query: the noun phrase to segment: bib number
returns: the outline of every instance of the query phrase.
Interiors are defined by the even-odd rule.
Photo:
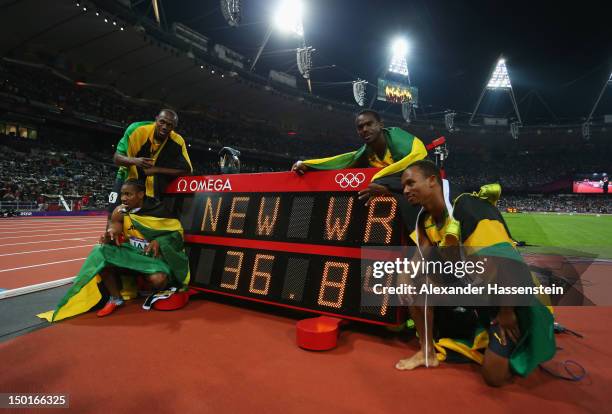
[[[129,240],[130,244],[134,247],[140,250],[144,250],[149,244],[146,240],[134,237],[130,237]]]

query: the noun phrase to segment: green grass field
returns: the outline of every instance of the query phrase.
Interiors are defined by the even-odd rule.
[[[504,217],[515,240],[527,242],[530,246],[520,249],[524,252],[535,253],[556,253],[566,256],[589,257],[595,257],[612,259],[612,216],[582,215],[530,213],[508,214],[504,213]]]

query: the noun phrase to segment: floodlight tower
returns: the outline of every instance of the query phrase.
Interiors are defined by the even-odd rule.
[[[301,0],[282,0],[275,12],[272,24],[269,26],[263,42],[258,51],[249,70],[253,70],[270,38],[274,27],[281,32],[291,34],[299,39],[301,47],[296,49],[297,55],[297,65],[300,72],[307,81],[309,90],[312,94],[312,87],[310,79],[310,72],[312,68],[312,54],[316,49],[306,46],[304,37],[303,20],[303,5]]]
[[[408,83],[410,84],[408,67],[407,66],[407,62],[408,44],[405,38],[396,38],[392,44],[392,55],[388,69],[388,72],[395,73],[404,76],[408,78]]]
[[[505,59],[501,54],[490,74],[488,81],[485,85],[475,107],[470,119],[469,124],[474,126],[475,125],[473,121],[477,113],[479,107],[487,91],[504,91],[508,93],[512,102],[518,122],[511,125],[511,131],[514,138],[518,138],[518,128],[522,125],[522,121],[520,115],[508,72]]]
[[[411,85],[407,63],[407,56],[409,49],[409,45],[407,41],[404,37],[397,37],[392,43],[391,49],[392,54],[389,66],[387,72],[395,74],[406,79],[408,85]],[[411,101],[402,102],[402,115],[406,123],[410,123],[412,119],[416,119],[415,107]]]
[[[403,37],[396,37],[391,43],[390,47],[391,53],[391,57],[386,70],[378,76],[392,74],[400,78],[402,82],[406,82],[410,85],[409,73],[407,63],[407,57],[409,50],[409,42]],[[402,113],[405,121],[408,123],[413,119],[417,117],[414,108],[411,102],[402,102]],[[370,102],[369,108],[371,108],[378,96],[374,96]]]
[[[259,48],[250,69],[252,72],[255,66],[270,38],[275,26],[280,31],[286,33],[291,33],[303,40],[304,32],[303,30],[302,17],[303,8],[300,0],[282,0],[273,17],[273,21],[269,26],[263,42]]]
[[[585,122],[583,123],[582,128],[583,136],[586,140],[590,140],[590,127],[593,116],[600,102],[602,97],[608,86],[612,86],[612,72],[608,78],[608,79],[604,84],[592,109]]]

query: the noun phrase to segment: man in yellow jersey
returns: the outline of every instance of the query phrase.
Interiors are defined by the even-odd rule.
[[[94,247],[77,275],[70,289],[58,304],[55,310],[38,316],[51,321],[56,321],[88,311],[103,298],[97,284],[102,281],[111,297],[97,314],[99,316],[107,316],[123,304],[119,286],[119,276],[132,278],[141,275],[149,281],[157,291],[171,286],[184,289],[188,284],[190,279],[188,260],[183,247],[183,230],[180,222],[169,213],[157,200],[146,197],[144,183],[134,179],[127,179],[123,185],[121,191],[121,202],[112,218],[111,226],[102,237],[99,245]]]
[[[556,349],[553,328],[553,320],[550,310],[534,296],[527,306],[490,306],[476,306],[467,310],[475,315],[478,327],[471,330],[470,337],[450,338],[439,333],[433,324],[440,325],[449,314],[440,314],[444,307],[436,307],[408,306],[418,332],[421,349],[411,357],[399,361],[395,367],[400,370],[410,370],[422,366],[434,367],[453,353],[459,354],[482,365],[482,375],[488,385],[501,386],[510,380],[513,374],[528,376],[540,363],[553,358]],[[418,243],[419,251],[436,249],[455,246],[463,248],[470,253],[471,257],[489,262],[486,277],[498,280],[511,280],[529,282],[531,278],[529,269],[516,249],[505,222],[494,203],[499,198],[500,190],[493,192],[493,186],[483,186],[479,193],[453,194],[453,190],[446,180],[442,182],[439,170],[435,164],[425,159],[414,163],[405,170],[401,177],[405,197],[412,204],[421,207],[412,237]]]
[[[155,122],[147,121],[132,123],[126,130],[116,149],[113,160],[119,167],[115,184],[109,198],[109,213],[111,213],[119,203],[119,192],[124,181],[128,178],[136,178],[146,182],[146,196],[161,200],[165,188],[175,177],[191,174],[193,170],[184,139],[174,131],[178,124],[178,116],[175,111],[168,109],[162,109],[156,118]]]
[[[413,162],[427,157],[427,151],[422,141],[408,132],[396,127],[385,128],[383,120],[376,111],[367,109],[358,113],[355,120],[355,124],[358,135],[363,139],[364,145],[355,151],[326,158],[298,161],[293,165],[292,170],[301,175],[310,169],[323,170],[328,170],[350,168],[365,168],[369,167],[382,168],[373,178],[369,187],[359,192],[359,199],[366,200],[377,195],[386,194],[390,191],[402,192],[399,186],[399,179],[395,180],[398,184],[398,188],[390,189],[391,181],[374,183],[374,181],[400,173]]]

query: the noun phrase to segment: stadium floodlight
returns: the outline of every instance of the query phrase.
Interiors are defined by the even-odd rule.
[[[271,23],[268,29],[263,42],[260,46],[256,55],[251,64],[250,71],[253,71],[255,66],[257,63],[273,32],[274,26],[282,32],[293,33],[302,39],[302,46],[305,47],[303,26],[302,24],[303,8],[301,0],[282,0],[275,12]]]
[[[488,80],[483,89],[470,118],[469,124],[474,126],[477,125],[473,122],[475,118],[483,98],[488,91],[502,91],[508,93],[511,100],[517,121],[515,129],[511,129],[512,135],[518,137],[518,127],[522,126],[522,121],[511,83],[505,59],[501,55],[495,65]]]
[[[241,19],[241,0],[221,0],[220,5],[222,13],[225,19],[230,26],[235,27],[239,26]]]
[[[507,68],[505,63],[505,59],[501,58],[500,57],[486,87],[491,90],[508,89],[512,88]]]
[[[366,86],[368,82],[365,80],[358,79],[357,81],[353,81],[353,92],[354,98],[356,102],[359,106],[364,106],[365,100],[366,90]]]
[[[408,52],[408,44],[405,38],[398,38],[393,41],[391,49],[392,49],[392,55],[390,63],[388,70],[390,72],[397,73],[404,76],[408,76],[409,73],[408,70],[406,57]]]
[[[276,12],[274,18],[274,22],[277,28],[284,32],[288,32],[293,33],[300,37],[304,37],[303,23],[302,25],[303,6],[301,0],[283,0]]]

